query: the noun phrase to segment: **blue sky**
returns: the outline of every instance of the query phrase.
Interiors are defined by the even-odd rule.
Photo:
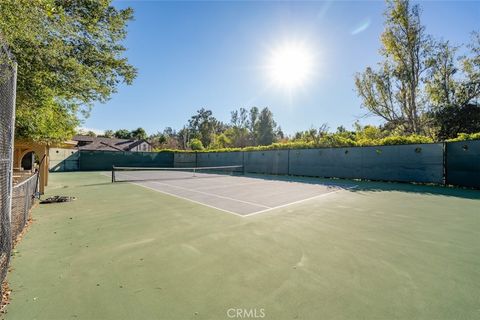
[[[150,135],[166,127],[181,128],[196,111],[203,107],[210,109],[219,120],[229,122],[230,111],[242,107],[270,107],[277,122],[288,134],[327,123],[332,130],[341,124],[348,128],[359,118],[361,123],[379,124],[378,119],[362,117],[365,113],[354,89],[354,74],[376,64],[380,59],[378,52],[383,25],[384,1],[301,2],[294,1],[272,2],[175,2],[153,1],[115,1],[114,5],[120,8],[131,6],[135,12],[135,20],[130,23],[125,44],[128,49],[126,55],[131,63],[139,69],[138,77],[131,86],[120,85],[117,92],[106,104],[96,104],[83,126],[97,130],[144,127]],[[480,1],[460,2],[420,2],[423,11],[422,19],[428,33],[456,44],[468,43],[470,31],[480,30]],[[285,42],[304,43],[314,57],[312,74],[302,87],[289,91],[271,85],[265,68],[272,49]]]

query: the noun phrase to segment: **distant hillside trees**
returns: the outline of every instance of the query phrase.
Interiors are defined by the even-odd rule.
[[[126,129],[120,129],[115,131],[111,130],[105,130],[103,134],[99,135],[99,136],[108,138],[127,139],[144,140],[148,139],[148,136],[146,132],[143,128],[140,127],[136,129],[131,131],[130,131]]]
[[[148,138],[153,147],[159,149],[193,149],[200,150],[204,148],[210,149],[215,148],[241,148],[249,146],[268,145],[284,138],[284,134],[281,129],[274,120],[273,114],[267,107],[260,110],[256,107],[253,107],[249,110],[242,108],[231,112],[231,118],[229,123],[224,123],[215,118],[212,111],[205,108],[201,108],[191,117],[183,128],[177,131],[169,127],[162,131],[152,135]]]
[[[115,130],[114,136],[115,138],[122,139],[129,139],[131,136],[131,132],[129,130],[125,129],[120,129],[116,131]]]

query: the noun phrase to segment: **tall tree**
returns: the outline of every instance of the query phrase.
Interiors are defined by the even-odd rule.
[[[140,127],[136,129],[132,131],[131,131],[130,135],[132,139],[133,138],[139,140],[146,140],[148,136],[146,132],[143,128]]]
[[[101,136],[108,138],[113,138],[114,136],[114,131],[112,130],[105,130],[104,134]]]
[[[480,132],[480,104],[468,104],[464,106],[449,106],[438,110],[434,112],[433,123],[435,126],[437,140],[443,140],[455,138],[461,133],[475,133]]]
[[[477,31],[472,34],[472,40],[468,47],[471,51],[463,56],[457,57],[456,53],[459,47],[452,46],[447,42],[441,42],[437,45],[432,63],[432,67],[426,81],[426,90],[428,94],[430,103],[432,107],[432,111],[429,115],[436,137],[441,140],[457,137],[458,133],[472,133],[480,131],[480,35]]]
[[[248,111],[244,108],[240,108],[239,110],[235,110],[231,112],[231,119],[230,123],[231,127],[226,134],[229,138],[234,147],[244,147],[248,145],[249,136],[248,129]]]
[[[253,146],[257,145],[257,129],[258,125],[259,109],[256,107],[252,107],[249,112],[248,121],[248,129],[250,137],[251,143]]]
[[[258,144],[263,145],[268,145],[272,144],[275,140],[275,134],[276,124],[273,118],[273,113],[267,108],[263,108],[258,117],[258,127],[256,136],[258,137]]]
[[[178,140],[180,143],[180,148],[182,149],[186,149],[189,147],[189,143],[192,138],[191,133],[190,135],[189,128],[185,126],[183,128],[178,131]]]
[[[116,131],[115,130],[114,137],[120,139],[130,139],[131,137],[131,132],[129,130],[125,129],[120,129]]]
[[[405,133],[422,133],[423,129],[422,116],[426,110],[425,100],[421,90],[421,80],[429,66],[432,43],[432,38],[425,33],[425,29],[420,20],[420,10],[418,5],[411,5],[409,0],[388,0],[386,13],[385,30],[381,37],[382,48],[380,52],[384,59],[377,71],[369,67],[362,73],[355,75],[355,82],[358,94],[361,98],[363,106],[372,113],[395,125]]]
[[[154,143],[155,147],[161,148],[172,149],[178,149],[185,148],[183,142],[179,133],[170,127],[166,127],[163,131],[162,133],[157,133],[157,134],[150,137],[150,141]]]
[[[213,115],[212,111],[204,108],[198,110],[196,115],[192,116],[189,121],[188,126],[189,132],[192,138],[196,138],[200,140],[203,146],[208,147],[212,142],[214,135],[220,131],[223,126],[223,124],[216,119]]]
[[[95,101],[105,102],[115,91],[120,82],[131,83],[136,75],[136,71],[122,55],[125,49],[122,43],[126,35],[126,23],[133,18],[133,11],[129,8],[119,10],[112,6],[110,0],[86,1],[75,0],[69,1],[47,0],[1,0],[0,5],[0,33],[14,55],[18,64],[16,136],[43,141],[56,141],[69,138],[80,121],[79,114],[87,114]]]

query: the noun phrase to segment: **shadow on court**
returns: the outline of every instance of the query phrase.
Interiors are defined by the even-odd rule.
[[[295,176],[268,175],[256,174],[247,174],[246,176],[258,179],[271,180],[275,180],[287,182],[295,182],[309,184],[317,184],[344,187],[355,185],[357,187],[347,190],[351,192],[401,192],[452,197],[470,199],[480,199],[480,190],[450,186],[428,185],[417,184],[402,182],[394,182],[372,181],[331,178],[322,178]]]

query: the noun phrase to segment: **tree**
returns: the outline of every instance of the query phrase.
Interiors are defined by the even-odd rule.
[[[254,146],[257,145],[257,135],[259,111],[260,110],[256,107],[252,107],[249,112],[248,124],[247,125],[250,137],[251,144]]]
[[[183,149],[187,149],[188,145],[189,147],[189,142],[191,138],[190,133],[188,127],[184,126],[181,130],[178,131],[178,140],[180,144],[180,148]]]
[[[214,138],[214,142],[208,147],[211,149],[220,149],[225,148],[232,147],[232,140],[224,133],[217,135]]]
[[[249,141],[248,122],[248,111],[244,108],[240,108],[239,111],[235,110],[231,112],[231,120],[230,122],[231,128],[226,130],[225,134],[230,140],[234,147],[243,147],[247,146]]]
[[[109,138],[113,138],[114,136],[114,131],[112,130],[105,130],[104,135],[103,133],[103,137]]]
[[[360,142],[365,141],[372,141],[381,139],[385,137],[386,133],[379,128],[373,125],[368,125],[362,126],[357,121],[354,125],[355,129],[355,140]]]
[[[194,138],[190,141],[189,146],[192,150],[203,150],[204,148],[204,147],[201,140]]]
[[[24,103],[22,107],[16,109],[15,135],[18,137],[30,139],[36,141],[64,141],[66,137],[72,137],[75,133],[75,129],[80,123],[75,115],[70,112],[56,103],[46,104],[35,107],[28,107],[28,103]]]
[[[191,136],[196,138],[200,140],[204,146],[209,146],[215,133],[217,133],[217,130],[224,125],[216,119],[212,114],[212,111],[202,108],[196,112],[198,113],[191,117],[188,123],[188,128]]]
[[[115,130],[114,137],[120,139],[131,139],[131,132],[129,130],[125,129],[120,129],[116,131]]]
[[[444,106],[449,106],[455,103],[456,98],[455,94],[458,89],[458,84],[454,77],[459,71],[455,63],[456,53],[459,48],[451,46],[449,42],[445,41],[446,42],[439,42],[436,46],[428,76],[426,82],[426,91],[429,97],[431,105],[435,111]]]
[[[459,47],[453,47],[447,42],[442,42],[437,45],[429,76],[426,81],[426,88],[432,108],[432,111],[428,115],[432,127],[435,133],[436,138],[441,140],[455,138],[460,133],[474,133],[480,131],[480,114],[479,116],[480,105],[478,100],[480,96],[480,34],[475,32],[472,35],[472,41],[468,46],[471,54],[460,57],[456,57],[456,53]]]
[[[324,123],[319,127],[317,128],[311,127],[309,130],[297,132],[294,136],[295,140],[298,140],[306,142],[312,142],[317,145],[320,144],[321,139],[328,134],[328,124]]]
[[[433,123],[437,129],[436,136],[438,140],[444,140],[456,138],[461,133],[469,134],[470,133],[476,133],[480,132],[480,105],[476,104],[468,104],[464,106],[450,106],[440,109],[433,113]]]
[[[263,108],[258,117],[258,128],[256,134],[258,140],[257,140],[260,145],[268,145],[272,144],[275,140],[275,134],[276,124],[273,118],[273,113],[267,108]]]
[[[132,138],[138,140],[146,140],[148,136],[146,132],[143,128],[140,127],[135,130],[131,131],[130,135],[131,137]]]
[[[158,132],[148,137],[148,140],[155,149],[179,149],[184,148],[182,143],[180,140],[179,135],[175,130],[170,127],[166,127],[162,132]]]
[[[421,91],[422,78],[429,66],[431,49],[433,43],[431,37],[426,34],[424,26],[420,23],[420,10],[418,5],[411,6],[409,0],[389,0],[387,4],[385,30],[381,37],[382,47],[380,52],[384,59],[377,71],[369,67],[365,71],[355,76],[355,82],[358,94],[362,100],[362,105],[373,114],[382,118],[400,128],[406,133],[421,133],[424,129],[421,119],[423,114],[426,110],[425,101]]]
[[[136,75],[136,71],[121,54],[126,50],[122,43],[126,35],[126,24],[134,16],[131,8],[119,10],[110,5],[110,0],[88,1],[20,0],[2,0],[0,4],[0,33],[18,62],[16,136],[41,141],[60,141],[70,138],[80,122],[79,114],[87,114],[94,101],[106,102],[121,81],[130,85]]]
[[[285,135],[281,127],[280,126],[276,129],[275,134],[275,139],[276,141],[280,140],[284,140],[285,139]]]

